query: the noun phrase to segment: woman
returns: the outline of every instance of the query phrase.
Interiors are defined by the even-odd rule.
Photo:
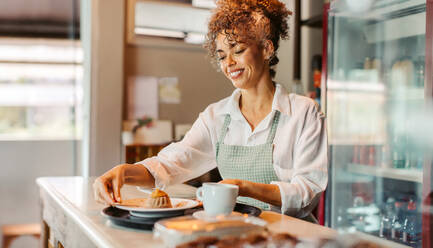
[[[128,164],[118,165],[97,179],[94,185],[96,199],[109,204],[121,200],[120,189],[123,184],[128,184],[152,187],[162,187],[172,184],[181,183],[201,175],[217,167],[223,179],[222,183],[234,184],[239,186],[240,201],[265,209],[271,209],[299,217],[306,217],[311,211],[327,184],[327,143],[323,117],[314,102],[308,98],[287,93],[282,86],[272,81],[275,71],[271,68],[279,62],[276,54],[280,38],[287,38],[288,34],[287,20],[290,13],[281,2],[274,0],[219,0],[210,21],[206,45],[211,57],[217,60],[220,69],[236,88],[231,96],[209,106],[202,112],[182,141],[170,144],[155,157],[149,158],[134,165]]]

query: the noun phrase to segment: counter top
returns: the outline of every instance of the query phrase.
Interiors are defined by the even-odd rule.
[[[74,226],[74,228],[68,228],[67,234],[61,234],[63,240],[69,240],[69,247],[80,247],[73,234],[74,230],[81,235],[86,235],[88,242],[93,243],[95,247],[114,247],[118,248],[127,247],[163,247],[162,241],[153,238],[152,232],[125,228],[113,225],[100,213],[105,206],[94,201],[92,185],[95,178],[69,177],[50,177],[48,178],[38,178],[37,183],[40,187],[42,207],[42,219],[50,226],[54,225],[61,226]],[[265,211],[259,216],[268,222],[268,229],[273,232],[285,232],[300,237],[332,237],[336,235],[336,231],[332,229],[311,223],[295,218],[268,211]],[[144,193],[140,192],[134,186],[125,185],[122,189],[122,195],[124,199],[131,198],[143,197]],[[53,208],[58,208],[64,215],[69,221],[64,220],[60,218],[54,213]],[[50,202],[53,207],[47,207],[45,202]]]

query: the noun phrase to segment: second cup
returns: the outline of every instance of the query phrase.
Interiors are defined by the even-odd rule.
[[[212,183],[203,183],[203,186],[198,189],[196,193],[197,198],[202,201],[206,215],[210,216],[227,215],[231,214],[233,210],[236,203],[236,199],[238,195],[239,189],[237,185],[228,184]]]

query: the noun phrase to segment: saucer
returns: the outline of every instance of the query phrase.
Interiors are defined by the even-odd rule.
[[[264,220],[260,218],[243,213],[233,211],[230,215],[225,215],[211,216],[207,215],[204,210],[200,210],[202,211],[197,211],[192,214],[193,217],[199,220],[201,220],[207,222],[231,221],[235,220],[260,226],[266,226],[267,222]]]
[[[221,215],[213,216],[207,215],[205,211],[203,210],[199,211],[197,211],[192,214],[193,217],[200,220],[209,221],[219,221],[224,220],[243,219],[247,217],[248,217],[248,215],[237,212],[232,212],[231,214],[227,215]]]

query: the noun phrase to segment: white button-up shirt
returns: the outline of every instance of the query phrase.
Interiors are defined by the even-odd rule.
[[[199,116],[190,130],[181,141],[173,143],[161,150],[157,156],[138,162],[145,166],[154,177],[157,188],[173,184],[181,183],[199,176],[217,167],[216,158],[216,144],[219,138],[226,114],[230,114],[231,121],[223,143],[230,145],[252,146],[265,143],[271,127],[271,122],[276,110],[281,112],[280,118],[274,140],[273,166],[279,181],[270,182],[280,188],[282,205],[280,209],[273,209],[292,216],[303,217],[309,214],[327,185],[328,178],[327,171],[327,138],[324,117],[313,100],[306,97],[288,93],[281,85],[277,84],[272,104],[272,110],[259,124],[253,131],[241,112],[239,106],[240,90],[236,89],[231,96],[208,106]]]

